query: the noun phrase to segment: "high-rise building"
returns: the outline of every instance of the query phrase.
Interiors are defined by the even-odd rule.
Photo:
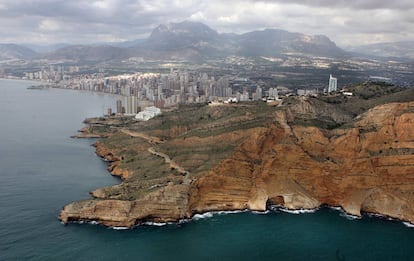
[[[137,112],[137,98],[134,96],[127,96],[126,99],[126,103],[125,114],[130,115],[135,115]]]
[[[336,91],[337,91],[337,78],[333,77],[332,76],[331,74],[330,76],[328,88],[328,93],[330,93]]]
[[[117,114],[121,114],[123,113],[122,108],[122,100],[118,99],[116,102],[116,108]]]
[[[269,88],[269,95],[268,95],[270,99],[277,99],[278,97],[278,92],[276,87],[274,88]]]
[[[255,95],[255,99],[253,100],[258,100],[262,99],[263,95],[262,92],[262,88],[259,86],[257,86]]]

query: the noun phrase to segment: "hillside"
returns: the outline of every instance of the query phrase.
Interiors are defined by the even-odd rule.
[[[13,44],[0,44],[0,61],[3,60],[25,59],[29,59],[33,58],[36,54],[36,52],[31,49],[19,45]]]

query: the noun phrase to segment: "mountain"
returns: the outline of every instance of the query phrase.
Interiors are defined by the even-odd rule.
[[[51,60],[71,60],[87,62],[94,62],[125,58],[127,57],[127,53],[125,49],[120,48],[108,45],[71,45],[59,49],[55,51],[46,54],[42,57]]]
[[[220,44],[221,37],[219,33],[206,25],[198,22],[194,22],[184,21],[185,22],[175,23],[161,24],[153,30],[148,39],[138,44],[130,49],[132,56],[142,56],[154,59],[168,59],[191,60],[198,60],[210,57],[221,56],[225,48]]]
[[[165,25],[163,24],[154,29],[151,34],[147,41],[148,45],[157,50],[175,50],[183,48],[194,47],[201,47],[204,45],[212,43],[218,40],[219,36],[217,32],[206,25],[201,23],[184,21],[180,23],[170,23]]]
[[[327,37],[322,35],[312,36],[299,33],[294,33],[278,29],[265,29],[267,30],[249,32],[237,37],[240,47],[240,54],[247,56],[277,56],[288,53],[307,54],[306,55],[336,57],[346,55],[346,52],[341,49]]]
[[[328,37],[320,35],[314,36],[274,29],[268,29],[261,31],[254,31],[240,35],[234,34],[220,34],[206,25],[198,22],[193,22],[185,21],[180,23],[173,23],[160,25],[153,30],[149,38],[145,41],[137,45],[133,49],[135,55],[146,55],[162,57],[169,57],[178,56],[188,58],[207,58],[224,56],[229,55],[254,56],[279,56],[288,53],[292,53],[317,56],[339,57],[348,54],[338,47]]]
[[[20,45],[12,44],[0,44],[0,60],[5,60],[22,59],[33,58],[36,54],[36,52],[31,49],[28,48]]]
[[[183,21],[185,22],[162,24],[155,28],[147,39],[119,43],[87,45],[70,45],[54,50],[53,46],[49,46],[53,51],[43,54],[41,58],[53,60],[68,60],[86,62],[97,62],[134,57],[142,57],[147,59],[170,60],[202,61],[213,58],[221,58],[231,55],[235,55],[251,57],[258,57],[265,56],[278,57],[293,53],[299,55],[334,57],[343,57],[348,54],[327,37],[322,35],[313,36],[276,29],[269,29],[241,34],[221,34],[204,24],[197,22]],[[28,51],[19,53],[1,52],[7,57],[32,58],[34,54]],[[40,52],[42,48],[37,48]],[[44,46],[43,50],[48,49]]]
[[[399,42],[379,43],[348,48],[348,51],[369,55],[380,57],[390,57],[405,58],[414,59],[414,41],[402,41],[404,42]]]

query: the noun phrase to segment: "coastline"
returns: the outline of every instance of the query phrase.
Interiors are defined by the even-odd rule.
[[[227,209],[225,208],[212,211],[207,210],[203,212],[197,212],[183,218],[173,219],[169,218],[166,220],[159,219],[156,221],[144,221],[132,224],[130,223],[122,223],[114,225],[97,220],[80,218],[79,220],[73,219],[66,219],[62,214],[64,208],[58,218],[63,224],[72,223],[88,223],[94,225],[98,225],[98,224],[110,227],[116,230],[131,229],[141,226],[161,226],[185,223],[205,218],[209,218],[215,215],[234,214],[248,212],[259,214],[266,214],[270,212],[283,212],[295,215],[306,214],[311,214],[316,212],[322,208],[327,208],[338,211],[339,215],[349,220],[358,220],[363,218],[364,216],[399,222],[410,228],[414,228],[414,223],[409,220],[401,219],[376,212],[363,212],[359,215],[355,215],[354,213],[347,212],[343,206],[331,206],[325,203],[321,203],[320,205],[314,208],[287,208],[281,205],[270,205],[263,210],[247,209]],[[110,164],[107,169],[110,174],[121,178],[122,182],[128,178],[128,171],[119,167],[119,163],[121,160],[121,156],[117,155],[112,151],[102,145],[99,140],[93,144],[97,156]],[[100,199],[103,197],[99,195],[99,189],[90,192],[90,195],[96,199]],[[88,137],[80,137],[84,139]]]
[[[237,105],[222,107],[197,106],[180,108],[179,113],[171,112],[146,123],[129,122],[120,128],[111,128],[121,121],[109,121],[99,129],[94,124],[94,130],[102,135],[102,130],[114,130],[108,138],[96,142],[96,154],[110,162],[109,172],[122,178],[121,184],[91,191],[93,199],[72,203],[64,207],[59,217],[64,223],[75,221],[95,221],[103,225],[114,227],[133,227],[147,223],[179,222],[207,212],[246,210],[264,212],[271,206],[280,205],[286,213],[315,212],[320,206],[340,207],[348,217],[359,217],[370,213],[414,224],[414,204],[412,190],[414,184],[413,167],[414,153],[414,116],[414,102],[388,103],[373,107],[351,121],[346,119],[347,127],[328,129],[312,125],[296,124],[293,117],[314,110],[315,115],[322,113],[332,115],[331,109],[313,105],[306,98],[298,98],[293,105],[278,107]],[[240,128],[245,121],[249,123],[255,119],[265,119],[256,125]],[[202,120],[198,115],[209,115],[216,118]],[[188,126],[179,126],[184,119],[188,122]]]

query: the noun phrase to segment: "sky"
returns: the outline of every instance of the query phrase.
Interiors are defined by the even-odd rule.
[[[116,42],[146,38],[157,25],[172,22],[180,22],[186,20],[202,22],[221,33],[241,33],[268,28],[276,28],[313,35],[324,34],[342,47],[382,42],[407,41],[414,41],[414,0],[253,0],[64,0],[0,0],[0,43],[52,44],[56,43],[87,44],[102,42]]]

